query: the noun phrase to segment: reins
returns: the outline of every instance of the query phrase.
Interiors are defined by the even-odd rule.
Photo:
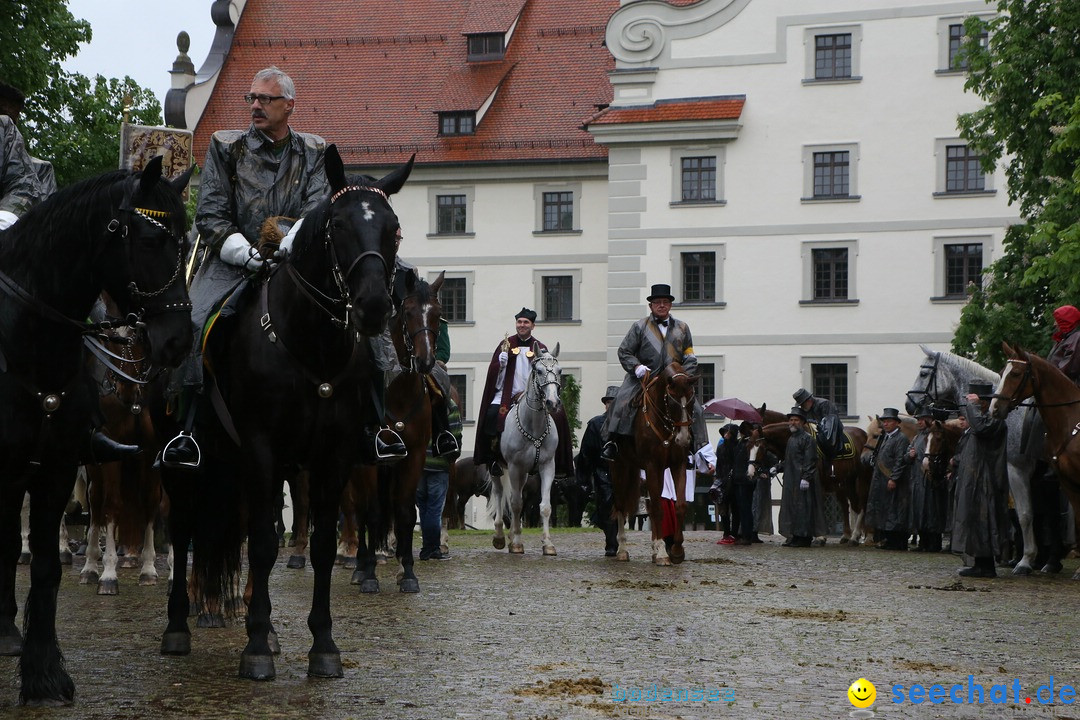
[[[660,380],[662,375],[647,373],[641,378],[642,394],[642,413],[645,419],[645,423],[662,443],[666,448],[674,440],[679,428],[692,426],[692,410],[688,420],[682,421],[672,420],[669,414],[660,410],[655,411],[656,421],[651,420],[649,408],[649,396],[648,391]],[[693,394],[685,401],[679,401],[675,398],[664,388],[665,399],[671,399],[678,403],[685,413],[688,405],[692,406],[693,400]],[[668,382],[669,386],[676,377],[689,377],[685,372],[673,373]],[[670,430],[670,434],[666,438],[661,434],[660,425],[666,430]]]
[[[515,420],[518,431],[533,445],[535,451],[533,463],[529,472],[536,472],[539,466],[540,451],[544,442],[554,425],[542,399],[543,387],[554,384],[561,392],[561,384],[558,379],[540,382],[537,371],[537,366],[542,366],[547,375],[557,375],[554,369],[555,359],[548,355],[540,355],[534,363],[530,375],[531,382],[525,394],[524,399],[526,405],[534,414],[542,412],[544,416],[544,431],[538,436],[534,436],[522,424],[521,418],[520,401],[518,405],[518,410],[515,414]],[[536,406],[532,404],[529,397],[535,393]]]

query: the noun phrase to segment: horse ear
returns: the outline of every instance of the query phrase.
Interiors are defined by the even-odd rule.
[[[1016,350],[1005,341],[1002,341],[1002,348],[1007,358],[1015,358],[1018,356]]]
[[[194,171],[196,166],[193,163],[192,166],[182,174],[173,180],[166,180],[177,193],[182,193],[187,186]]]
[[[558,358],[560,350],[560,344],[562,343],[557,342],[555,349],[551,354],[554,358]]]
[[[431,292],[433,296],[437,296],[440,290],[445,278],[445,271],[444,269],[430,285]]]
[[[163,158],[159,155],[151,159],[144,168],[141,174],[138,191],[140,196],[145,196],[150,193],[161,177]]]
[[[336,192],[347,186],[347,181],[345,175],[344,166],[335,144],[331,143],[326,148],[324,155],[324,165],[327,178],[332,192]]]
[[[374,184],[388,195],[396,194],[401,189],[411,173],[415,159],[415,154],[413,154],[407,163],[388,174]]]

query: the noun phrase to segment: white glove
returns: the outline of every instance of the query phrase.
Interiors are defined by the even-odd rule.
[[[248,270],[257,270],[265,263],[258,252],[242,234],[238,232],[228,236],[222,245],[218,255],[226,263]]]
[[[11,212],[0,210],[0,230],[5,230],[13,225],[18,220],[18,216]]]
[[[635,376],[639,379],[641,379],[645,376],[648,371],[648,367],[642,364],[636,367],[634,371]]]
[[[810,488],[810,484],[808,480],[804,479],[803,478],[800,482],[800,490],[809,490]]]
[[[299,218],[295,223],[281,241],[278,249],[275,253],[275,259],[282,260],[286,257],[291,254],[291,248],[296,235],[300,227],[303,222],[303,218]]]
[[[499,354],[499,361],[500,367],[506,367],[508,360],[508,354],[505,350]]]

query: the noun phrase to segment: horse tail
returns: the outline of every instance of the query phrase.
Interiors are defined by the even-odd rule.
[[[240,605],[240,576],[243,544],[247,536],[248,518],[238,471],[224,463],[219,468],[205,463],[203,473],[198,479],[195,501],[197,522],[193,523],[191,582],[195,596],[195,606],[200,613],[235,615]]]
[[[369,535],[376,549],[385,551],[389,549],[388,539],[394,528],[395,504],[394,491],[396,484],[396,480],[393,467],[381,466],[378,469],[378,480],[376,490],[375,511],[371,513],[371,526]]]
[[[509,474],[505,472],[501,478],[494,477],[488,472],[484,472],[485,478],[483,486],[488,499],[487,512],[489,519],[494,520],[498,510],[504,519],[510,517],[511,512],[510,501]],[[477,466],[478,472],[481,466]]]

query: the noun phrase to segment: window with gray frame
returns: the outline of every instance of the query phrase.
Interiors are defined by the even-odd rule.
[[[440,113],[440,135],[446,136],[461,135],[470,135],[474,133],[475,129],[475,112],[456,112],[454,113]]]
[[[503,33],[489,33],[468,36],[467,45],[468,49],[467,60],[471,62],[498,60],[503,59],[505,48],[505,42]]]
[[[457,392],[459,401],[459,410],[462,422],[465,422],[472,419],[469,414],[468,393],[468,377],[464,374],[451,374],[449,376],[451,387]]]
[[[543,209],[543,231],[568,231],[573,230],[574,193],[570,191],[561,191],[557,192],[544,192],[542,197]]]
[[[948,68],[954,70],[964,70],[968,68],[969,62],[963,47],[967,37],[963,23],[949,24]],[[979,34],[978,42],[981,46],[986,47],[988,40],[988,34],[984,31]]]
[[[466,230],[466,195],[453,195],[436,195],[437,212],[436,233],[441,234],[464,234]]]
[[[815,79],[822,80],[852,78],[852,33],[842,33],[840,34],[823,34],[815,36]]]
[[[848,197],[850,193],[850,151],[825,151],[813,153],[814,172],[813,181],[813,198],[833,198]]]
[[[985,190],[985,174],[981,168],[979,156],[967,145],[948,145],[946,149],[946,184],[945,191],[949,193],[980,192]]]
[[[945,257],[945,296],[956,298],[965,297],[969,283],[980,283],[983,267],[983,245],[979,243],[959,243],[944,245]]]
[[[551,322],[570,321],[574,320],[573,311],[573,275],[555,275],[542,277],[543,307],[543,321]]]
[[[697,367],[698,379],[695,386],[695,391],[698,401],[703,404],[716,397],[716,388],[715,363],[709,363],[699,362]],[[714,414],[705,412],[708,417]]]
[[[716,198],[716,156],[705,156],[703,157],[682,157],[681,162],[681,189],[681,201],[686,202],[714,202]]]
[[[442,318],[449,323],[462,322],[467,321],[467,290],[466,277],[445,277],[439,292],[439,298],[442,309]]]
[[[844,363],[816,363],[811,365],[813,395],[830,400],[834,403],[840,416],[846,416],[848,412],[848,366]]]
[[[710,303],[716,301],[716,252],[699,251],[701,252],[681,252],[682,277],[683,281],[682,292],[682,303]]]
[[[847,300],[849,296],[849,275],[848,248],[823,248],[812,250],[813,274],[813,300]]]

